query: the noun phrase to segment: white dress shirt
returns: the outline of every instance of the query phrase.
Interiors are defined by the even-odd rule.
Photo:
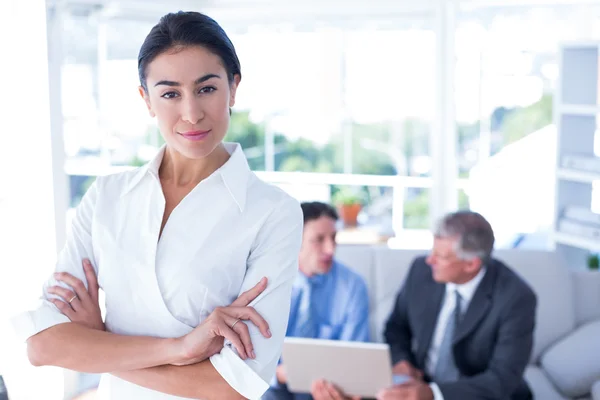
[[[98,178],[81,201],[65,247],[59,255],[56,270],[69,272],[85,282],[81,259],[89,257],[97,272],[99,283],[105,294],[106,329],[116,334],[161,337],[179,337],[188,333],[201,323],[217,306],[227,306],[243,292],[251,288],[265,275],[268,279],[267,289],[251,305],[269,322],[272,338],[266,339],[252,323],[248,324],[257,359],[242,361],[230,343],[210,359],[213,366],[236,391],[250,399],[259,398],[267,388],[280,356],[288,319],[292,286],[296,276],[303,225],[302,212],[298,202],[281,190],[260,180],[250,170],[241,148],[238,144],[225,143],[231,157],[223,166],[193,189],[172,212],[159,240],[159,233],[166,204],[158,174],[165,148],[146,166],[122,173]],[[38,307],[14,318],[13,324],[23,340],[56,324],[70,322],[49,300],[47,289],[58,282],[52,278],[47,281]],[[105,373],[101,380],[99,391],[101,399],[129,400],[134,399],[161,400],[178,398],[141,387]]]
[[[447,283],[444,300],[440,311],[438,317],[435,330],[433,335],[432,342],[428,351],[426,363],[426,372],[433,377],[437,365],[439,354],[439,350],[445,334],[445,330],[449,319],[453,314],[456,304],[455,290],[461,295],[461,313],[464,313],[468,308],[471,300],[476,290],[485,274],[485,268],[481,268],[478,274],[467,283],[461,284]],[[443,396],[438,386],[434,383],[429,384],[434,394],[434,400],[444,400]]]

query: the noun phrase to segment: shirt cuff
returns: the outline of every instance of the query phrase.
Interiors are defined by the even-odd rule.
[[[21,313],[11,318],[11,324],[18,338],[24,342],[32,336],[53,326],[63,323],[71,322],[69,318],[58,311],[55,306],[43,301],[37,309]]]
[[[436,383],[429,384],[434,396],[434,400],[444,400],[443,394]]]
[[[250,359],[247,363],[239,358],[239,357],[227,344],[221,351],[221,352],[210,357],[210,361],[217,371],[231,387],[243,396],[249,399],[259,399],[268,390],[269,386],[248,364],[256,361]]]

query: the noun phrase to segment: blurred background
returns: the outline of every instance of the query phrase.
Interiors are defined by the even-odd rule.
[[[266,179],[281,185],[300,199],[360,201],[359,226],[339,238],[354,241],[392,240],[393,245],[404,247],[427,247],[430,237],[426,231],[438,212],[453,205],[480,211],[495,224],[501,246],[548,247],[547,234],[552,223],[555,144],[552,114],[552,94],[557,78],[557,51],[560,41],[600,37],[600,7],[591,2],[439,1],[306,2],[230,1],[195,2],[77,1],[47,1],[50,24],[58,24],[50,50],[61,62],[55,77],[61,81],[54,96],[60,97],[65,171],[68,176],[69,208],[73,208],[96,176],[145,163],[163,142],[137,93],[137,52],[146,34],[163,13],[178,9],[198,9],[215,17],[229,34],[241,58],[243,77],[228,139],[242,144],[252,168]]]
[[[334,202],[349,219],[341,222],[339,240],[343,244],[384,244],[394,248],[429,248],[431,224],[446,211],[467,207],[483,214],[495,228],[499,248],[552,249],[551,232],[555,221],[556,135],[552,109],[559,75],[559,45],[566,41],[600,40],[600,1],[519,0],[301,0],[186,0],[2,0],[0,7],[1,70],[5,85],[0,154],[0,259],[6,309],[23,305],[18,300],[38,293],[39,286],[11,292],[10,288],[36,274],[45,277],[53,267],[47,262],[63,244],[68,223],[83,194],[97,176],[139,166],[151,159],[163,142],[138,93],[137,54],[144,37],[164,13],[180,10],[197,10],[212,16],[224,27],[238,51],[243,74],[227,140],[241,143],[252,169],[263,179],[279,185],[298,199]],[[594,184],[591,211],[600,209]],[[29,238],[24,244],[6,245],[15,237]]]

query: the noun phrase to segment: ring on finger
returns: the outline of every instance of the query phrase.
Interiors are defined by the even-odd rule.
[[[240,321],[240,319],[236,319],[236,321],[231,325],[231,329],[233,329],[236,324]]]
[[[77,297],[76,293],[68,302],[70,305]]]

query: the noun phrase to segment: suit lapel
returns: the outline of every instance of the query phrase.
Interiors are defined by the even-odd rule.
[[[425,311],[423,315],[423,336],[418,348],[417,361],[417,365],[424,366],[427,353],[430,346],[433,335],[437,322],[438,317],[445,294],[445,285],[438,284],[434,282],[434,284],[427,290],[422,291],[426,297],[426,304]]]
[[[471,333],[477,326],[482,319],[487,315],[492,304],[491,300],[497,271],[496,265],[492,262],[486,269],[487,269],[484,277],[476,290],[463,317],[461,322],[457,326],[453,342],[457,343]]]

